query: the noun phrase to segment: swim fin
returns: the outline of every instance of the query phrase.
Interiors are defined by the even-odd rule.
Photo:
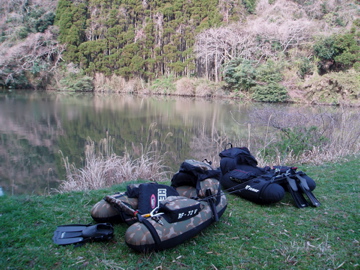
[[[302,194],[299,189],[296,181],[292,178],[288,176],[286,176],[287,182],[287,186],[290,193],[294,200],[296,207],[301,208],[307,207],[308,206],[308,202],[307,201]]]
[[[297,179],[299,180],[298,185],[302,191],[309,199],[311,203],[311,205],[316,207],[320,206],[320,203],[310,189],[307,183],[306,179],[305,179],[299,175],[296,175]]]
[[[89,225],[80,224],[76,224],[62,225],[58,226],[54,232],[53,239],[52,237],[54,243],[60,245],[79,244],[83,244],[89,241],[103,241],[111,239],[113,236],[114,231],[113,226],[109,223],[100,223],[95,225],[87,224]]]

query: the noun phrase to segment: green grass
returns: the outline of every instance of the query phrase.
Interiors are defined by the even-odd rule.
[[[359,177],[360,159],[352,159],[340,163],[317,166],[299,167],[316,181],[317,185],[314,193],[322,204],[319,208],[308,207],[303,209],[295,208],[289,194],[279,203],[269,206],[260,206],[233,195],[228,195],[228,207],[221,219],[195,237],[176,247],[162,252],[146,254],[136,253],[126,246],[124,236],[127,226],[122,224],[115,226],[115,238],[107,242],[89,243],[81,247],[65,246],[57,246],[52,241],[52,234],[58,225],[65,224],[93,222],[90,215],[91,207],[106,195],[125,190],[126,184],[106,189],[87,192],[75,192],[45,196],[0,196],[0,244],[1,250],[0,269],[165,269],[347,269],[360,269],[360,226]]]

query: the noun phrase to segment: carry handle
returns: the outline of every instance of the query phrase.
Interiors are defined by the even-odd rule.
[[[229,145],[232,146],[228,149],[232,148],[233,148],[233,147],[232,143],[227,143],[225,146],[224,150],[227,150],[227,146]]]

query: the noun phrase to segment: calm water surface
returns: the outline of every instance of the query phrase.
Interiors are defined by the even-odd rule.
[[[256,107],[266,106],[261,104],[242,104],[233,101],[196,99],[168,97],[141,97],[130,95],[99,95],[87,93],[53,93],[21,91],[2,91],[0,95],[0,191],[6,194],[43,194],[58,186],[60,180],[66,179],[62,157],[68,157],[77,167],[81,167],[84,157],[84,148],[88,138],[97,142],[109,135],[113,140],[113,151],[121,156],[125,148],[135,152],[141,152],[141,146],[146,147],[152,142],[157,142],[156,146],[166,157],[167,165],[175,172],[183,160],[191,158],[200,159],[213,159],[218,157],[219,136],[225,134],[227,138],[219,143],[225,143],[248,137],[249,111]]]

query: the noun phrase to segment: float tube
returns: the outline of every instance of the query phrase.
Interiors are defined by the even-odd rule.
[[[281,166],[274,166],[271,168],[268,166],[261,168],[257,166],[258,162],[246,147],[233,147],[231,143],[226,145],[225,149],[219,154],[220,158],[220,169],[221,171],[220,182],[222,186],[226,191],[230,192],[250,201],[260,204],[269,204],[278,202],[283,199],[286,191],[290,192],[295,204],[298,208],[302,208],[311,205],[316,207],[321,205],[312,192],[315,188],[316,184],[314,180],[301,171],[297,171],[297,167]],[[304,193],[308,197],[309,201],[304,197]],[[226,147],[230,144],[230,148]]]
[[[125,234],[125,241],[128,246],[133,249],[140,252],[161,251],[178,245],[195,236],[201,231],[220,218],[224,212],[227,206],[227,200],[225,194],[221,192],[215,195],[196,200],[181,196],[170,196],[160,203],[159,213],[164,213],[154,218],[147,218],[148,224],[141,221],[135,223],[128,228]],[[197,190],[192,187],[187,187],[195,192]]]
[[[194,177],[193,181],[186,180],[186,185],[181,185],[181,181],[176,180],[176,187],[172,186],[161,185],[156,183],[146,183],[129,186],[127,192],[120,193],[105,197],[104,199],[95,204],[91,211],[91,215],[95,221],[102,222],[124,222],[130,225],[125,234],[125,241],[128,246],[138,252],[144,252],[159,251],[171,248],[176,246],[195,236],[201,231],[220,218],[226,209],[227,205],[226,195],[222,192],[219,180],[215,178]],[[196,174],[212,176],[211,167],[205,168],[206,166],[199,169],[200,162],[188,160],[183,163],[192,164],[198,169]],[[158,195],[161,188],[161,194],[164,194],[164,189],[166,189],[166,196],[159,199]],[[150,206],[150,209],[144,209],[141,205]],[[209,171],[204,174],[201,170]],[[173,178],[179,174],[177,173]]]

